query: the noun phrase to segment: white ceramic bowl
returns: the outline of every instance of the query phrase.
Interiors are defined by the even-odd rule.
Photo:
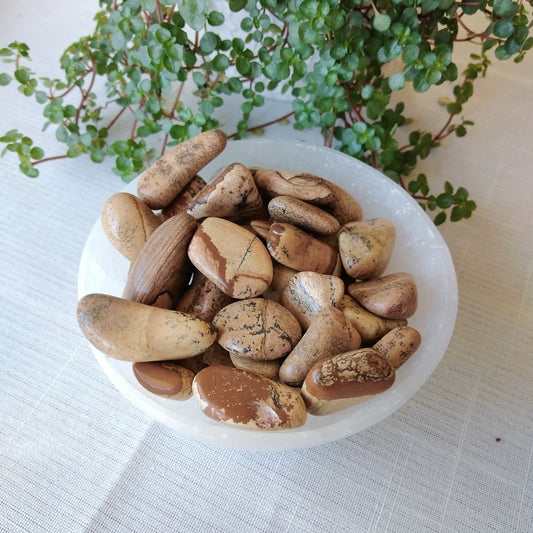
[[[415,393],[434,371],[446,350],[452,334],[457,312],[458,292],[454,266],[448,249],[442,237],[429,218],[412,198],[400,187],[371,167],[335,150],[305,143],[257,139],[229,142],[224,152],[200,173],[208,181],[215,178],[224,167],[233,162],[291,172],[308,172],[331,180],[352,194],[362,204],[364,219],[386,217],[395,225],[397,236],[393,255],[386,273],[406,271],[413,275],[417,283],[419,302],[416,314],[409,319],[409,324],[422,334],[422,346],[398,371],[394,386],[385,392],[349,409],[327,416],[309,416],[304,426],[298,429],[270,432],[244,430],[213,421],[202,413],[193,398],[185,402],[168,400],[149,393],[138,384],[132,372],[132,365],[106,356],[91,346],[98,361],[109,378],[122,394],[151,416],[179,432],[204,442],[239,449],[262,450],[277,450],[309,447],[340,439],[368,428],[392,414]],[[95,292],[121,296],[130,264],[109,243],[98,220],[90,233],[81,258],[78,283],[78,297]],[[136,194],[136,180],[126,187],[125,191]]]

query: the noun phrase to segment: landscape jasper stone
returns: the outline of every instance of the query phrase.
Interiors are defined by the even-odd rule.
[[[263,197],[269,199],[281,195],[290,196],[305,201],[316,204],[324,204],[334,200],[334,196],[328,183],[323,179],[308,173],[291,173],[259,168],[250,168],[255,181]]]
[[[192,266],[188,259],[187,251],[189,243],[197,227],[197,221],[183,212],[169,219],[162,224],[153,232],[130,269],[124,291],[123,297],[132,301],[169,309],[174,308],[190,278]]]
[[[421,342],[421,334],[415,329],[408,326],[393,328],[381,338],[373,347],[377,351],[385,357],[396,370],[403,364],[415,353],[420,346]]]
[[[229,352],[226,350],[219,344],[215,341],[201,356],[202,360],[205,366],[228,366],[233,367],[234,365],[231,359]]]
[[[337,251],[329,245],[313,237],[302,230],[291,224],[275,222],[271,225],[267,239],[266,245],[272,257],[280,263],[295,270],[302,271],[312,271],[324,274],[332,274],[337,263]]]
[[[285,266],[277,262],[273,262],[273,278],[268,290],[263,293],[263,297],[279,302],[280,302],[282,293],[290,278],[294,275],[298,273],[298,271]]]
[[[393,225],[388,219],[381,218],[365,221],[350,222],[344,225],[338,235],[339,252],[345,270],[348,275],[355,279],[365,280],[378,277],[383,274],[389,263],[394,247],[396,233]]]
[[[101,221],[104,232],[112,245],[124,256],[131,261],[135,260],[149,237],[160,224],[160,220],[147,205],[134,195],[122,191],[112,196],[105,202],[101,214]]]
[[[193,394],[201,409],[207,416],[224,423],[248,429],[267,430],[276,430],[296,428],[301,426],[305,423],[307,415],[304,401],[298,392],[283,384],[245,370],[221,366],[212,366],[203,370],[196,375],[193,384]]]
[[[77,307],[77,319],[81,330],[90,343],[106,355],[121,360],[133,362],[182,359],[202,353],[215,342],[217,333],[212,324],[192,315],[171,310],[158,308],[108,295],[95,293],[81,297]]]
[[[336,218],[322,209],[314,205],[290,196],[277,196],[268,202],[268,211],[273,220],[279,222],[287,222],[307,231],[323,235],[332,235],[337,233],[340,228],[340,224]]]
[[[406,319],[412,316],[416,312],[418,301],[416,284],[411,274],[404,272],[401,272],[366,281],[353,283],[347,286],[347,290],[352,297],[367,310],[381,317],[393,319]]]
[[[202,222],[190,242],[188,252],[189,257],[194,266],[226,294],[237,299],[254,298],[266,291],[272,281],[273,269],[271,257],[261,240],[251,232],[232,222],[216,217],[209,217]]]
[[[269,230],[270,230],[271,222],[267,220],[251,220],[250,223],[251,230],[253,231],[265,241],[267,239]]]
[[[218,343],[231,353],[257,360],[270,360],[279,358],[288,354],[300,340],[302,333],[300,325],[294,316],[283,306],[271,300],[260,298],[255,298],[235,302],[222,309],[213,320],[213,324],[218,331]]]
[[[363,348],[358,350],[339,354],[331,358],[316,363],[309,372],[303,384],[301,392],[307,407],[308,412],[314,415],[327,415],[360,403],[375,395],[383,392],[392,386],[395,380],[395,370],[384,357],[372,348]]]
[[[407,320],[403,319],[388,319],[380,317],[366,310],[359,304],[348,294],[344,294],[340,300],[338,306],[359,332],[361,336],[363,346],[368,346],[373,344],[384,335],[394,328],[407,325]]]
[[[263,202],[253,178],[248,168],[239,163],[233,163],[224,169],[220,175],[212,182],[205,186],[190,203],[187,212],[197,219],[209,217],[221,217],[236,221],[248,218],[257,217],[266,212]]]
[[[332,306],[337,308],[344,294],[344,282],[339,278],[335,276],[303,271],[296,274],[290,277],[282,291],[280,303],[290,311],[297,319],[304,330],[308,328],[313,318],[322,308]]]
[[[272,379],[277,379],[281,363],[281,359],[267,360],[258,360],[252,359],[246,356],[241,356],[229,353],[232,364],[237,368],[249,371],[262,376]]]
[[[133,364],[133,372],[139,384],[152,393],[166,398],[181,401],[186,400],[192,396],[192,383],[195,374],[191,371],[171,361],[158,361],[154,362],[138,362]]]
[[[309,327],[295,347],[285,359],[280,367],[279,378],[282,382],[292,386],[300,386],[313,365],[320,360],[342,353],[358,349],[361,345],[361,337],[356,329],[340,310],[331,305],[320,310],[311,321]]]
[[[213,129],[197,135],[180,143],[170,150],[142,174],[137,185],[137,192],[140,198],[152,209],[161,209],[167,207],[183,189],[198,173],[201,169],[222,152],[227,142],[227,136],[220,130]]]
[[[362,220],[363,216],[362,208],[355,198],[346,191],[334,183],[326,180],[333,194],[333,199],[324,206],[324,209],[331,213],[340,224],[343,225],[349,222],[358,221]]]
[[[179,213],[186,212],[190,204],[195,197],[206,185],[205,181],[201,176],[197,175],[192,178],[171,203],[166,207],[161,210],[161,215],[164,221],[165,220]]]
[[[183,294],[176,307],[176,310],[192,314],[200,317],[210,322],[218,312],[224,307],[233,301],[231,297],[222,292],[214,283],[197,270],[195,270],[193,276],[192,281]]]

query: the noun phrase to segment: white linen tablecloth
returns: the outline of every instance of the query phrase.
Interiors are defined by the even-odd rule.
[[[465,107],[465,115],[477,123],[464,139],[451,138],[419,167],[436,183],[446,180],[466,186],[479,205],[471,220],[441,227],[456,264],[460,295],[458,318],[452,342],[436,372],[410,401],[385,421],[357,435],[317,448],[273,453],[236,451],[209,446],[184,437],[151,420],[118,393],[100,369],[75,321],[77,270],[85,240],[106,198],[124,188],[107,163],[98,166],[83,158],[42,164],[40,177],[32,181],[17,172],[18,161],[10,153],[0,160],[0,466],[0,532],[110,532],[396,532],[533,532],[533,282],[533,59],[531,55],[520,65],[499,62],[477,86],[475,98]],[[15,39],[29,43],[36,72],[58,74],[57,58],[69,43],[92,28],[97,2],[2,0],[0,4],[0,47]],[[39,107],[10,88],[0,88],[0,133],[16,127],[36,138],[51,156],[59,149],[52,138],[39,132],[42,122]],[[297,132],[289,126],[274,126],[264,134],[321,143],[319,132]],[[435,112],[435,91],[421,99],[420,117]],[[285,103],[273,102],[255,119],[259,124],[274,108],[279,116],[290,107]]]

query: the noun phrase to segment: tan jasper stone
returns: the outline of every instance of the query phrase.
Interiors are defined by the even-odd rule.
[[[329,235],[336,234],[340,227],[340,225],[336,218],[322,209],[316,206],[298,199],[288,196],[277,196],[268,202],[268,211],[273,220],[280,222],[286,222],[302,228],[304,230],[323,235]]]
[[[277,379],[281,363],[281,359],[269,360],[255,360],[245,356],[241,356],[234,354],[230,354],[231,361],[236,368],[247,370],[256,374],[272,379]]]
[[[307,407],[308,412],[314,415],[327,415],[352,406],[366,400],[376,394],[383,392],[392,386],[395,380],[395,370],[384,357],[372,348],[363,348],[359,350],[343,353],[315,364],[309,372],[306,378],[301,391]]]
[[[407,325],[407,320],[403,319],[398,320],[379,317],[368,311],[361,306],[350,296],[346,294],[340,299],[339,307],[360,333],[363,346],[368,346],[373,344],[384,335],[394,328]]]
[[[77,307],[77,319],[81,330],[90,343],[106,355],[122,360],[132,362],[181,359],[201,353],[214,343],[216,338],[216,329],[209,323],[199,318],[180,312],[158,308],[103,294],[88,294],[80,300]]]
[[[233,163],[224,169],[222,173],[212,182],[205,186],[191,202],[187,211],[191,215],[197,219],[209,217],[220,217],[235,220],[261,216],[266,210],[254,180],[248,168],[239,163]]]
[[[355,198],[343,189],[335,184],[326,180],[333,193],[333,200],[323,207],[334,216],[338,220],[341,225],[348,223],[348,222],[359,221],[363,218],[362,208]]]
[[[169,309],[174,308],[178,301],[190,277],[192,267],[187,256],[187,249],[190,241],[197,227],[197,221],[183,212],[169,219],[159,226],[150,237],[132,266],[128,276],[123,295],[124,298],[137,302]]]
[[[193,276],[192,282],[187,288],[176,306],[176,310],[192,314],[210,322],[218,312],[224,307],[232,302],[232,298],[224,293],[210,280],[197,270],[195,270]]]
[[[191,180],[181,191],[172,202],[171,204],[161,210],[161,216],[165,220],[181,212],[186,212],[191,202],[202,189],[206,186],[206,182],[202,177],[197,175],[191,179]]]
[[[411,317],[416,311],[418,302],[416,285],[414,279],[409,273],[401,272],[375,279],[351,284],[347,287],[349,294],[364,307],[369,311],[381,317],[393,319],[405,319]]]
[[[121,192],[112,196],[105,202],[101,214],[102,227],[111,244],[123,255],[132,262],[136,259],[147,240],[160,224],[160,220],[146,204],[132,194]]]
[[[272,280],[273,272],[272,260],[266,248],[259,238],[251,232],[232,222],[215,217],[211,217],[204,220],[194,235],[189,245],[188,254],[191,261],[197,269],[201,272],[226,294],[236,299],[253,298],[258,296],[267,290]]]
[[[365,221],[351,222],[344,225],[338,235],[339,253],[346,273],[353,278],[365,280],[381,276],[384,272],[388,265],[393,251],[396,233],[393,224],[387,219],[381,218]]]
[[[302,271],[304,270],[317,272],[323,274],[332,274],[335,269],[337,261],[337,254],[336,250],[326,243],[314,238],[302,230],[291,224],[275,222],[271,225],[266,243],[268,250],[273,258],[280,263],[295,270]]]
[[[396,370],[403,364],[414,354],[421,344],[421,334],[415,329],[408,326],[394,328],[381,338],[373,347],[377,351],[385,357]]]
[[[212,366],[203,370],[196,375],[193,384],[193,394],[203,412],[208,416],[216,420],[232,425],[248,429],[267,430],[277,430],[294,428],[302,426],[306,420],[306,409],[301,395],[292,388],[262,376],[241,369],[219,366]]]
[[[167,207],[183,189],[197,174],[207,164],[223,151],[227,142],[227,137],[223,132],[214,129],[202,133],[182,142],[173,148],[143,173],[137,185],[137,191],[140,198],[152,209],[161,209]]]
[[[192,396],[192,383],[195,374],[191,371],[171,361],[158,362],[138,362],[133,364],[133,372],[139,384],[152,393],[169,399],[181,401],[186,400]]]
[[[325,204],[335,199],[328,183],[323,179],[307,173],[290,173],[258,168],[250,168],[252,174],[261,193],[264,197],[269,199],[281,195],[290,196],[305,201],[316,204]]]
[[[304,330],[308,328],[313,318],[322,308],[332,306],[337,308],[344,294],[344,284],[342,280],[335,276],[303,271],[293,275],[288,280],[282,290],[280,303],[290,311],[297,319]]]
[[[300,386],[304,380],[308,372],[315,363],[321,360],[343,352],[358,349],[361,345],[361,337],[356,329],[339,309],[329,306],[320,310],[313,318],[309,327],[296,346],[282,363],[279,374],[279,379],[286,384],[293,386]]]
[[[288,354],[300,340],[302,333],[300,325],[294,316],[283,306],[273,301],[262,298],[254,298],[235,302],[222,309],[213,319],[213,324],[218,331],[218,343],[232,354],[243,356],[258,360],[270,360],[279,358]]]

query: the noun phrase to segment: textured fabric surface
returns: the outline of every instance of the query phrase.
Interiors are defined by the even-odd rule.
[[[456,264],[460,294],[458,318],[451,345],[435,373],[409,402],[385,421],[355,436],[312,449],[274,453],[232,451],[206,445],[184,437],[155,422],[125,400],[106,379],[75,322],[77,269],[83,245],[104,201],[123,186],[107,164],[95,165],[81,158],[42,165],[42,175],[33,181],[19,174],[14,157],[0,158],[0,366],[0,533],[45,532],[103,532],[107,533],[224,532],[533,532],[533,282],[533,182],[531,171],[533,164],[533,56],[520,65],[498,64],[480,85],[465,114],[477,123],[465,139],[451,138],[420,167],[435,183],[446,180],[466,186],[479,205],[471,220],[442,228]],[[91,28],[96,2],[74,4],[66,1],[36,2],[0,2],[3,14],[0,20],[1,46],[15,37],[31,45],[35,68],[57,72],[56,57],[69,42]],[[0,124],[2,131],[16,127],[37,137],[50,156],[59,149],[50,137],[38,133],[42,123],[37,106],[10,87],[0,89]],[[265,133],[320,143],[320,135],[279,126]],[[435,112],[435,92],[421,97],[420,118]],[[273,117],[283,114],[286,104],[277,103]]]

